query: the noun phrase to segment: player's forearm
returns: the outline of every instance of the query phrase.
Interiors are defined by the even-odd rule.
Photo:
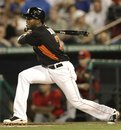
[[[26,44],[25,36],[28,34],[22,34],[18,39],[18,43],[21,44]]]
[[[21,35],[18,39],[18,43],[21,44],[30,44],[31,45],[32,40],[33,42],[32,34],[32,30],[28,30],[27,32]]]
[[[18,43],[22,45],[24,44],[28,44],[32,46],[40,45],[40,41],[37,33],[35,32],[30,31],[32,30],[28,30],[27,32],[21,35],[18,39]]]

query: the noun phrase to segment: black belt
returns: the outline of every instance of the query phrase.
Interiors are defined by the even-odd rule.
[[[64,65],[61,63],[57,63],[59,64],[54,64],[46,66],[44,66],[42,67],[53,69],[59,68],[60,67]]]

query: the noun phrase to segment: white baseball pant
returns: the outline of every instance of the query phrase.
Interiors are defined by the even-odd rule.
[[[73,65],[68,61],[63,61],[65,62],[60,62],[64,65],[63,66],[53,69],[43,67],[40,65],[27,69],[19,73],[18,77],[18,81],[15,99],[14,102],[14,116],[18,117],[24,120],[27,120],[26,110],[27,108],[27,100],[29,92],[30,84],[36,83],[45,84],[50,84],[55,83],[58,85],[65,95],[68,101],[76,108],[93,116],[101,120],[103,120],[108,121],[111,115],[113,115],[113,113],[115,109],[108,107],[104,105],[101,105],[92,101],[81,98],[79,93],[78,88],[75,81],[76,79],[76,73],[75,73]]]

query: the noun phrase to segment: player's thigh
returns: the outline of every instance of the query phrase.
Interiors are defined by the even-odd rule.
[[[20,73],[23,77],[31,83],[42,83],[40,84],[44,83],[42,84],[48,84],[53,83],[53,82],[48,71],[49,70],[45,68],[40,65],[36,66],[35,66],[25,70]]]
[[[80,94],[76,83],[75,80],[70,78],[70,80],[63,82],[58,82],[57,84],[63,92],[68,100],[71,102],[73,101],[71,100],[76,101],[80,100]]]
[[[69,99],[74,100],[80,98],[80,96],[76,82],[75,83],[76,77],[76,73],[75,73],[73,65],[69,62],[63,62],[63,66],[54,70],[50,70],[50,73],[54,82],[61,88],[67,98],[67,99],[71,100]]]
[[[49,73],[50,73],[52,78],[55,83],[60,82],[65,82],[71,79],[71,78],[75,80],[76,80],[77,77],[75,71],[74,72],[74,67],[73,66],[70,62],[67,61],[62,63],[63,65],[64,66],[54,69],[49,69]]]

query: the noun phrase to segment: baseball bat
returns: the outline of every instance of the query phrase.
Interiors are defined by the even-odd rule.
[[[88,36],[89,34],[89,32],[81,30],[82,31],[74,30],[54,30],[56,34],[57,33],[68,35],[77,35]],[[26,32],[30,29],[27,27],[25,29],[24,27],[24,32]]]
[[[88,36],[89,34],[89,32],[85,31],[71,30],[54,30],[56,34],[57,33],[69,35],[77,35]]]

